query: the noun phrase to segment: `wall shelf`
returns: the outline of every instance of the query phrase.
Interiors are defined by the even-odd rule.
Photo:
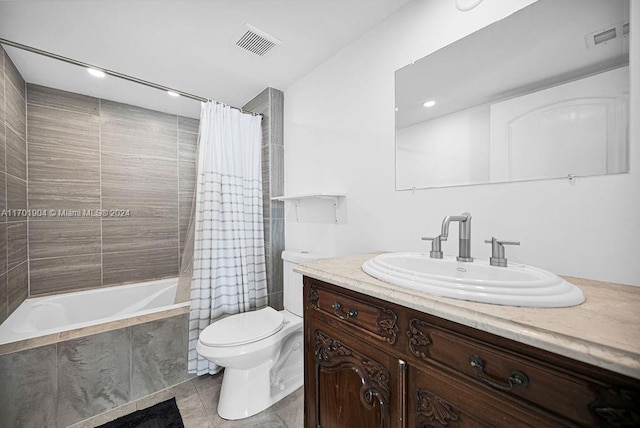
[[[307,200],[328,200],[332,202],[334,207],[335,219],[335,223],[338,223],[338,209],[341,199],[346,197],[346,194],[342,193],[328,193],[323,192],[319,193],[307,194],[300,195],[284,196],[272,197],[271,200],[276,201],[290,202],[294,203],[296,216],[296,221],[299,221],[298,214],[298,206],[302,201]]]

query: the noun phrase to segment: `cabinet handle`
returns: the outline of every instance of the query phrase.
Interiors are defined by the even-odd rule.
[[[485,376],[484,371],[484,361],[478,355],[471,355],[468,360],[471,366],[476,370],[478,378],[483,382],[494,388],[506,391],[512,390],[514,386],[519,386],[526,387],[529,383],[529,378],[522,372],[518,370],[513,370],[507,379],[508,385],[504,385]]]
[[[337,301],[332,304],[332,307],[334,310],[335,315],[339,317],[341,319],[345,320],[349,318],[356,318],[359,312],[355,309],[351,309],[346,313],[346,317],[342,312],[342,306],[340,302]]]

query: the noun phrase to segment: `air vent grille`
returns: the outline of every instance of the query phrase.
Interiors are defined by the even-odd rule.
[[[235,43],[235,45],[259,56],[263,56],[273,48],[281,43],[281,41],[261,30],[249,24],[245,24],[245,27]]]
[[[618,40],[623,39],[628,39],[629,29],[629,21],[625,22],[619,22],[593,32],[586,35],[585,38],[587,46],[589,49],[613,43],[618,43]]]
[[[594,41],[594,44],[597,45],[604,43],[608,41],[616,38],[616,29],[614,28],[610,28],[612,29],[609,29],[594,35],[593,37]]]

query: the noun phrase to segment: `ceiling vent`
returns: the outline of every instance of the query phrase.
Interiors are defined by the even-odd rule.
[[[281,43],[281,41],[267,33],[249,24],[245,24],[240,35],[233,40],[234,45],[259,56],[263,56],[273,48]]]
[[[628,39],[629,29],[629,22],[622,21],[586,35],[585,38],[587,46],[590,49],[622,39]]]

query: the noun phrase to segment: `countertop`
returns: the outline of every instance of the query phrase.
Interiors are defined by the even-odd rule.
[[[640,287],[562,276],[568,281],[579,287],[587,300],[580,305],[566,308],[529,308],[495,305],[457,300],[408,290],[373,278],[362,271],[361,266],[365,261],[381,253],[371,253],[323,260],[296,266],[294,270],[301,274],[355,291],[523,343],[635,378],[640,380]]]

